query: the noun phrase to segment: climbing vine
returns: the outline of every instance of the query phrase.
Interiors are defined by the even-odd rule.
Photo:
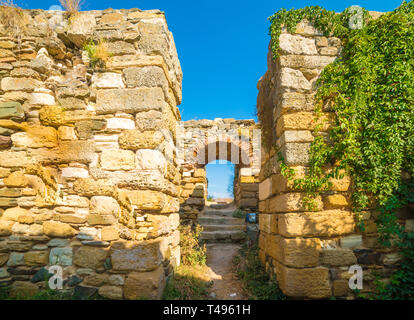
[[[314,132],[315,138],[311,145],[308,172],[304,178],[294,179],[294,187],[307,192],[309,199],[330,188],[330,178],[342,178],[344,172],[352,177],[352,198],[353,208],[357,214],[366,209],[376,209],[379,213],[377,224],[381,243],[387,247],[393,245],[399,248],[404,259],[399,270],[392,277],[390,284],[379,286],[376,298],[393,299],[406,299],[414,297],[414,233],[406,232],[398,222],[396,214],[400,209],[414,203],[414,187],[413,183],[414,163],[414,1],[404,2],[398,9],[383,15],[375,20],[370,20],[368,12],[363,10],[363,28],[352,30],[348,29],[348,21],[353,12],[348,9],[339,14],[317,6],[296,10],[281,10],[269,18],[271,22],[270,30],[273,55],[275,59],[279,56],[279,45],[278,40],[283,27],[292,33],[300,21],[306,19],[326,35],[336,36],[342,40],[343,46],[341,57],[324,69],[317,83],[318,87],[316,95],[316,119],[327,109],[335,112],[336,120],[329,133],[329,139],[324,138],[317,127]],[[290,180],[294,174],[285,168],[284,175]]]

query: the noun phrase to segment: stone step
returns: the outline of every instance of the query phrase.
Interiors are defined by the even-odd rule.
[[[208,210],[208,209],[204,211],[204,215],[212,215],[223,216],[227,216],[231,217],[234,211],[235,210],[223,210],[219,211],[215,210]]]
[[[215,209],[225,209],[230,207],[231,205],[231,203],[218,203],[216,204],[212,204],[211,203],[210,208]]]
[[[203,227],[203,231],[235,231],[237,230],[242,231],[246,231],[246,226],[244,225],[234,225],[212,224],[210,225],[204,225]]]
[[[203,231],[201,234],[201,240],[205,242],[225,241],[234,242],[242,241],[246,238],[246,234],[244,231],[234,230],[232,231]]]
[[[239,219],[237,218],[213,215],[209,215],[207,216],[203,215],[203,216],[198,217],[198,223],[202,225],[215,225],[219,224],[222,225],[244,225],[245,223],[244,219]]]

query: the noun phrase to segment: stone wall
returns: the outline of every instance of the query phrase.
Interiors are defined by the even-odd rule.
[[[181,217],[186,220],[195,220],[204,207],[207,196],[207,190],[208,182],[206,178],[206,172],[205,165],[216,160],[226,160],[235,164],[234,194],[236,206],[251,211],[256,211],[258,202],[258,178],[260,159],[256,154],[260,154],[260,132],[254,120],[216,119],[214,120],[190,120],[183,123],[182,133],[184,150],[182,162],[183,174],[182,178],[181,209]]]
[[[44,286],[45,266],[58,265],[63,266],[64,287],[88,294],[98,291],[103,297],[119,299],[159,298],[165,285],[165,279],[180,262],[179,233],[179,214],[180,174],[175,150],[176,124],[181,118],[177,106],[181,101],[181,85],[182,75],[172,35],[168,30],[164,14],[159,11],[111,10],[82,12],[69,17],[65,13],[39,10],[22,10],[25,27],[17,34],[5,25],[0,25],[0,146],[0,285],[10,285],[12,297],[23,292],[34,293]],[[102,44],[109,53],[105,68],[89,68],[89,56],[82,48],[91,38]]]
[[[377,213],[366,211],[363,216],[366,227],[364,232],[357,231],[349,200],[350,192],[350,178],[346,176],[342,179],[332,180],[333,188],[317,198],[317,212],[308,212],[302,201],[305,193],[293,188],[292,182],[286,180],[281,173],[275,148],[263,148],[259,191],[260,259],[270,273],[276,274],[282,291],[288,296],[298,298],[328,298],[332,296],[344,298],[352,297],[347,281],[353,274],[348,273],[349,266],[357,264],[364,268],[363,278],[364,280],[362,292],[367,292],[372,288],[375,272],[387,278],[400,258],[397,253],[380,247],[377,240],[375,220]],[[312,133],[316,124],[314,120],[314,105],[315,83],[322,69],[337,58],[341,51],[341,41],[337,38],[324,36],[304,20],[297,27],[295,34],[290,34],[285,31],[280,35],[280,57],[274,62],[270,50],[268,57],[268,70],[258,83],[259,93],[257,103],[259,111],[269,120],[270,135],[266,135],[271,142],[272,146],[276,145],[281,152],[288,166],[295,169],[296,177],[303,177],[309,160],[309,147],[314,138]],[[330,110],[323,110],[323,121],[321,132],[326,135],[335,116]],[[406,227],[412,230],[414,217],[412,208],[408,208],[398,216],[405,221]]]

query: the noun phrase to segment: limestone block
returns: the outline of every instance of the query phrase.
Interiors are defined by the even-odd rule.
[[[302,55],[286,55],[280,57],[280,63],[281,67],[294,68],[322,69],[329,64],[335,61],[337,57],[329,56],[324,56],[316,55],[312,56]]]
[[[121,130],[119,129],[126,130],[130,130],[135,129],[135,121],[130,119],[124,118],[110,118],[108,119],[107,120],[107,124],[106,128],[110,130]]]
[[[77,134],[80,139],[91,139],[96,131],[99,131],[104,129],[106,124],[105,121],[101,120],[80,120],[82,121],[77,121],[75,125],[75,129]]]
[[[138,48],[143,52],[147,54],[156,53],[160,53],[165,58],[169,57],[169,48],[165,32],[164,26],[161,24],[151,23],[147,23],[143,21],[137,24],[141,35],[140,41],[138,43]]]
[[[315,39],[310,38],[306,38],[299,35],[281,34],[279,38],[279,46],[282,54],[286,54],[309,55],[317,55],[318,53],[316,48]]]
[[[295,29],[295,33],[298,34],[309,37],[316,36],[321,36],[323,35],[321,31],[317,30],[313,25],[313,24],[309,22],[305,19],[298,24]]]
[[[82,246],[77,249],[74,255],[73,259],[73,263],[78,266],[86,268],[96,269],[103,266],[108,254],[108,250],[101,248],[92,247],[88,246]]]
[[[31,126],[26,128],[26,132],[18,132],[11,135],[11,138],[15,146],[21,148],[41,148],[45,147],[48,148],[52,148],[57,146],[57,133],[55,129],[50,127],[36,126]]]
[[[122,288],[115,286],[104,285],[99,288],[98,292],[100,296],[113,300],[121,300],[123,297],[123,292]]]
[[[20,103],[11,101],[9,102],[1,102],[0,105],[0,119],[12,119],[19,120],[24,119],[24,112],[22,107]]]
[[[92,77],[92,83],[91,87],[93,88],[102,89],[107,89],[124,88],[125,86],[123,82],[122,75],[123,74],[111,72],[105,72],[103,73],[94,73]]]
[[[129,55],[137,53],[136,52],[136,48],[135,50],[134,44],[128,42],[122,41],[115,41],[113,42],[109,42],[105,43],[105,46],[110,54],[113,56],[122,55]]]
[[[303,92],[310,91],[312,87],[311,83],[307,80],[299,70],[295,70],[290,68],[282,68],[280,76],[280,83],[281,87],[292,90],[297,90]]]
[[[0,166],[8,168],[19,167],[29,166],[30,164],[34,163],[33,159],[27,155],[27,153],[23,151],[13,152],[15,151],[0,151]]]
[[[173,229],[173,227],[171,221],[169,217],[165,215],[158,215],[148,214],[147,219],[148,222],[151,222],[152,226],[151,234],[155,237],[166,234],[170,233]]]
[[[13,221],[8,221],[0,220],[0,236],[7,236],[11,234],[12,232],[12,228],[15,222]]]
[[[324,56],[337,56],[339,52],[338,48],[336,47],[322,47],[324,48],[320,48],[319,53]]]
[[[118,25],[125,20],[122,14],[118,13],[107,13],[109,14],[104,14],[102,17],[99,21],[100,25],[101,24]]]
[[[60,237],[65,238],[74,236],[74,235],[78,232],[69,225],[64,223],[53,221],[47,221],[43,223],[43,231],[45,235],[52,237]]]
[[[281,289],[285,295],[289,296],[318,299],[327,298],[331,296],[331,289],[329,281],[329,269],[322,267],[299,269],[289,268],[278,263],[276,265],[276,270],[278,282]]]
[[[283,147],[285,144],[290,143],[298,143],[311,142],[315,139],[314,138],[311,132],[307,130],[288,130],[284,132],[283,133],[277,141],[279,148]]]
[[[112,285],[124,285],[125,280],[124,277],[125,276],[115,274],[114,275],[110,275],[108,278],[108,282]]]
[[[117,220],[116,219],[113,215],[97,214],[89,214],[87,218],[87,221],[89,225],[111,225],[115,224]]]
[[[255,198],[241,198],[239,204],[241,208],[247,208],[256,207],[258,204],[258,200]]]
[[[78,48],[82,48],[84,44],[88,38],[93,32],[96,26],[96,21],[95,16],[91,13],[85,12],[81,12],[71,17],[71,23],[67,27],[67,31],[66,29],[68,39],[74,43]]]
[[[325,249],[322,251],[321,260],[321,265],[336,266],[348,266],[356,264],[357,260],[355,255],[352,250],[348,249],[342,249],[337,248],[333,249]]]
[[[37,92],[35,92],[29,94],[29,103],[32,105],[46,105],[51,106],[56,105],[56,102],[54,96],[50,94]]]
[[[355,226],[355,218],[353,213],[349,211],[335,210],[324,210],[326,211],[315,212],[289,213],[279,216],[278,222],[278,226],[280,234],[287,237],[308,236],[332,236],[345,235],[354,232]]]
[[[101,155],[100,162],[102,169],[111,171],[120,170],[130,170],[135,169],[135,155],[132,151],[119,149],[121,150],[104,150]]]
[[[155,149],[161,144],[164,139],[164,137],[160,131],[149,131],[141,132],[137,130],[126,130],[121,133],[119,137],[119,143],[121,148],[133,150],[144,149]]]
[[[151,272],[131,272],[127,277],[125,281],[124,290],[124,297],[129,300],[148,299],[160,299],[162,295],[165,285],[165,277],[163,268],[160,265],[157,269]]]
[[[96,148],[97,150],[102,151],[110,149],[119,149],[118,139],[118,135],[95,135],[93,138],[95,142]]]
[[[161,192],[149,190],[131,190],[125,192],[132,205],[136,206],[137,210],[152,211],[158,211],[163,213],[176,212],[178,211],[177,208],[179,206],[178,199],[170,197],[166,195]]]
[[[25,175],[23,171],[15,171],[8,176],[8,177],[3,180],[4,185],[10,187],[26,187],[28,184],[28,180]]]
[[[4,91],[22,91],[31,92],[36,89],[42,87],[42,82],[38,80],[31,78],[18,78],[6,77],[1,79],[1,89]]]
[[[168,81],[162,68],[157,66],[147,66],[145,67],[130,67],[123,70],[125,80],[127,87],[161,87],[165,90],[168,90]]]
[[[351,289],[349,287],[349,280],[336,280],[334,281],[333,282],[333,295],[336,297],[342,297],[352,293]]]
[[[151,241],[133,242],[119,241],[114,243],[111,248],[110,254],[113,270],[118,271],[150,271],[156,269],[160,264],[163,258],[161,252],[161,240],[149,240]]]
[[[2,216],[2,220],[11,221],[17,222],[20,215],[21,216],[25,216],[29,214],[29,210],[23,208],[17,207],[13,207],[15,208],[9,208],[4,211]]]
[[[314,130],[315,126],[320,124],[320,131],[327,131],[332,125],[336,116],[332,113],[325,113],[321,115],[317,121],[315,121],[315,114],[311,112],[297,112],[295,113],[282,115],[277,121],[276,127],[277,135],[279,138],[285,130]]]
[[[24,253],[18,252],[11,252],[9,256],[9,258],[7,264],[8,267],[11,267],[24,265]]]
[[[60,141],[59,145],[57,149],[52,149],[48,150],[43,148],[35,149],[30,149],[27,153],[31,158],[33,162],[45,164],[54,164],[75,162],[84,163],[89,163],[95,160],[95,146],[93,142],[89,141]]]
[[[68,247],[55,247],[50,250],[49,260],[49,264],[52,265],[70,266],[72,265],[73,253],[72,248]]]
[[[96,213],[104,215],[111,215],[118,216],[121,210],[119,205],[117,201],[114,198],[106,196],[93,196],[90,201],[90,209],[91,213]]]
[[[277,220],[278,216],[275,214],[268,214],[260,213],[259,218],[259,229],[263,231],[270,234],[272,233],[276,233],[278,232],[277,227]]]
[[[141,149],[136,152],[137,162],[137,169],[142,170],[151,170],[156,169],[160,171],[161,173],[165,173],[167,168],[167,164],[166,160],[164,156],[159,150],[145,149]]]
[[[136,89],[114,89],[98,90],[97,95],[96,110],[97,114],[104,114],[120,112],[135,113],[143,111],[158,110],[162,110],[163,106],[165,105],[163,92],[161,88],[140,88]]]
[[[101,231],[101,237],[102,241],[111,241],[118,240],[119,238],[119,233],[117,229],[113,227],[103,227]]]
[[[89,207],[89,201],[86,197],[82,197],[77,195],[66,195],[68,196],[64,196],[63,199],[58,199],[56,200],[56,204],[62,206],[74,207],[87,208]]]
[[[60,126],[58,129],[58,136],[60,140],[77,140],[77,138],[74,127],[64,126]]]
[[[26,265],[31,266],[47,265],[48,264],[49,252],[47,251],[29,251],[24,254],[24,261]]]
[[[306,165],[309,163],[309,159],[310,143],[287,143],[280,149],[287,165],[292,166],[302,165]]]
[[[62,169],[62,177],[67,178],[87,178],[89,175],[89,173],[87,169],[75,167],[66,167]]]
[[[342,195],[338,194],[334,194],[336,195],[329,195],[325,197],[324,198],[324,208],[327,209],[338,209],[345,208],[350,205],[347,199],[347,198]]]
[[[318,266],[319,260],[319,254],[321,246],[320,240],[316,238],[309,238],[305,239],[301,238],[290,239],[284,238],[278,235],[270,235],[267,239],[267,246],[266,246],[268,254],[284,265],[297,268],[308,267],[314,267]]]
[[[363,243],[362,235],[358,234],[354,234],[356,235],[349,235],[341,238],[340,240],[340,244],[342,248],[348,249],[352,249],[360,247],[362,247]]]
[[[112,195],[114,188],[113,184],[109,181],[105,180],[95,180],[88,178],[86,179],[79,179],[74,182],[74,191],[78,194],[82,196],[86,196],[91,197],[97,195]]]
[[[287,193],[285,194],[278,195],[270,199],[269,208],[270,212],[283,212],[302,211],[306,211],[306,206],[304,206],[303,199],[305,195],[301,193]],[[322,210],[322,204],[321,197],[317,196],[315,199],[315,203],[317,210]]]

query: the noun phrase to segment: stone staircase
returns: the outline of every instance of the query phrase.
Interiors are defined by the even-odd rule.
[[[201,235],[201,241],[205,243],[217,243],[221,242],[228,243],[238,243],[243,242],[246,238],[246,222],[242,219],[232,217],[233,212],[236,208],[230,205],[222,205],[216,204],[205,208],[198,218],[198,223],[203,227],[203,231]]]

